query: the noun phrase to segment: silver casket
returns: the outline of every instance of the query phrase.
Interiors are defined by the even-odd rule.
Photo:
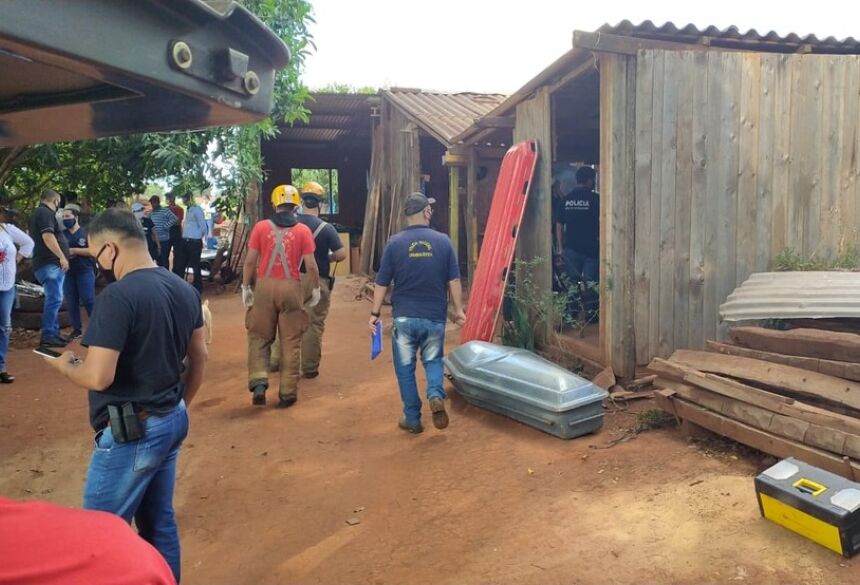
[[[603,424],[602,402],[609,394],[587,380],[529,351],[480,341],[472,341],[458,347],[443,360],[456,388],[467,402],[509,417],[563,439],[570,439],[597,431]]]

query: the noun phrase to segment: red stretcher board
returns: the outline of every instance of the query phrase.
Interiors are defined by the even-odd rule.
[[[510,148],[503,159],[493,198],[474,278],[471,287],[466,316],[466,323],[461,333],[461,343],[477,340],[492,342],[503,300],[512,261],[515,253],[519,230],[534,176],[538,154],[536,141],[524,141]]]

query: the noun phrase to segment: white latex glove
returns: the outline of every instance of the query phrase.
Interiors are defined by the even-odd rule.
[[[311,300],[307,303],[309,308],[313,308],[313,307],[317,306],[320,301],[321,297],[321,292],[320,287],[317,287],[312,290]]]
[[[254,303],[254,293],[251,287],[247,285],[242,285],[241,291],[242,295],[242,299],[243,305],[247,308],[251,308]]]

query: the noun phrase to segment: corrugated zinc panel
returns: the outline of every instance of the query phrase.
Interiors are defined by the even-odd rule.
[[[721,319],[729,322],[784,318],[860,318],[860,273],[850,272],[769,272],[754,274],[730,295],[727,300],[720,308]]]

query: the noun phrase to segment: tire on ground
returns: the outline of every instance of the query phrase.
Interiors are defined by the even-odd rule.
[[[44,309],[44,297],[25,294],[19,294],[18,299],[20,307],[16,310],[23,313],[42,313]],[[60,311],[66,310],[66,302],[64,301]]]
[[[41,329],[42,314],[33,312],[24,312],[14,311],[12,314],[12,327],[33,330],[37,330]],[[58,316],[58,320],[61,328],[69,327],[71,324],[70,314],[66,311],[61,311]]]

